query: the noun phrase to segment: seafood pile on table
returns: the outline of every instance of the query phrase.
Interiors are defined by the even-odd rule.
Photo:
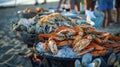
[[[27,41],[28,40],[30,41],[28,42],[32,41],[33,42],[32,45],[34,42],[37,38],[33,36],[35,35],[35,36],[39,34],[40,33],[50,33],[54,31],[58,26],[68,26],[72,27],[76,25],[77,25],[77,21],[76,23],[75,20],[68,17],[61,15],[63,14],[57,13],[50,13],[52,14],[44,15],[39,16],[41,15],[34,16],[33,18],[26,19],[28,18],[20,18],[18,22],[13,24],[12,29],[16,32],[22,37],[23,37],[23,39]],[[28,39],[33,39],[31,40]]]
[[[115,36],[107,32],[98,31],[96,28],[89,26],[76,26],[72,27],[64,26],[59,26],[55,31],[49,34],[39,34],[38,37],[40,40],[40,41],[44,43],[44,49],[45,51],[53,54],[56,55],[63,46],[68,46],[73,49],[72,50],[72,51],[77,52],[76,56],[84,55],[85,53],[89,53],[93,55],[91,56],[99,56],[104,55],[110,52],[111,49],[113,53],[117,53],[120,52],[120,37]]]
[[[13,24],[13,30],[16,31],[22,32],[33,33],[37,34],[42,33],[49,33],[53,31],[59,26],[68,26],[72,27],[78,24],[76,21],[68,17],[64,16],[59,13],[51,13],[53,14],[38,16],[36,16],[32,18],[27,19],[25,18],[20,18],[20,19],[17,23]]]
[[[48,10],[41,7],[36,7],[35,9],[27,8],[24,10],[24,12],[29,14],[32,13],[38,13],[47,12]]]
[[[39,42],[36,46],[36,50],[41,53],[45,53],[46,55],[50,55],[54,57],[59,57],[68,58],[72,57],[72,58],[76,57],[78,58],[85,55],[87,53],[88,53],[95,57],[102,56],[104,56],[109,53],[116,53],[114,54],[120,53],[120,37],[107,32],[98,30],[95,28],[91,26],[87,25],[80,25],[77,21],[66,16],[64,16],[59,13],[51,13],[53,14],[46,15],[36,16],[32,18],[29,19],[21,18],[17,23],[13,24],[13,30],[20,33],[25,33],[27,35],[31,34],[34,35],[35,33],[36,37],[31,39],[36,40],[38,41],[36,42],[40,41]],[[33,44],[36,43],[35,41],[31,41]],[[31,38],[30,35],[29,38]]]
[[[69,51],[74,54],[72,55],[79,56],[83,55],[87,53],[93,54],[91,55],[94,56],[99,56],[104,55],[110,52],[116,53],[120,52],[120,37],[119,37],[107,32],[100,31],[93,27],[85,24],[81,26],[77,21],[66,16],[64,16],[59,13],[53,13],[48,15],[36,16],[34,17],[29,19],[25,19],[21,18],[19,22],[13,25],[13,30],[20,32],[25,32],[27,34],[36,34],[38,37],[38,39],[41,43],[42,41],[43,52],[49,53],[56,56],[57,55],[62,54],[59,52],[62,52],[64,50],[69,50],[65,52],[69,52]],[[66,55],[68,54],[63,53]],[[67,49],[66,47],[67,45]]]
[[[20,18],[31,18],[39,14],[43,14],[50,13],[49,10],[41,7],[35,7],[34,9],[32,8],[27,8],[23,10],[20,10],[16,13],[18,14]]]

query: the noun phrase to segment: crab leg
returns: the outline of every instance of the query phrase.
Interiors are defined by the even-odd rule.
[[[38,37],[40,40],[44,42],[45,41],[44,38],[48,38],[52,35],[50,34],[39,34]]]
[[[33,55],[36,62],[40,62],[42,61],[38,58],[37,57],[36,53],[33,54],[35,55]]]
[[[108,51],[104,50],[98,50],[100,51],[95,51],[91,52],[92,56],[99,56],[104,54]]]
[[[94,47],[96,51],[97,50],[104,50],[105,48],[101,46],[100,46],[97,44],[93,42],[91,42],[88,47],[89,48]]]
[[[120,37],[119,37],[112,35],[111,34],[111,39],[115,40],[116,41],[120,41]]]
[[[116,48],[113,50],[113,53],[117,53],[120,52],[120,47]]]
[[[79,56],[92,51],[94,50],[94,47],[90,48],[80,51],[81,52],[76,55]]]
[[[94,39],[96,43],[101,44],[102,44],[102,40],[100,38],[96,37]]]
[[[120,44],[105,44],[104,46],[109,48],[120,47]]]
[[[60,42],[56,45],[58,46],[60,46],[71,45],[73,42],[73,40],[65,40]]]

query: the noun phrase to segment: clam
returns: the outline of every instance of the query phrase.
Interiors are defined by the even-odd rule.
[[[104,67],[108,67],[107,63],[106,63],[105,59],[104,59],[101,57],[100,56],[101,61],[101,65],[99,66]]]
[[[109,65],[113,65],[117,58],[116,54],[114,53],[112,53],[109,57],[107,61],[108,66]]]
[[[120,67],[119,65],[120,65],[120,61],[118,60],[115,61],[113,66],[115,67],[119,67],[118,66]]]
[[[82,65],[85,67],[90,63],[91,63],[92,59],[92,55],[89,53],[87,53],[83,55],[82,60]]]
[[[76,60],[75,61],[75,67],[82,67],[81,63],[78,59]]]
[[[120,51],[117,55],[117,58],[120,63]]]
[[[91,63],[86,66],[87,67],[95,67],[95,63]]]
[[[99,58],[95,58],[92,63],[95,63],[95,67],[100,67],[101,63],[101,59]]]

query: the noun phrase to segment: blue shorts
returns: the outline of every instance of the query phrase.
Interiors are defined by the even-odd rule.
[[[112,10],[113,8],[113,0],[98,0],[98,9],[101,10]]]

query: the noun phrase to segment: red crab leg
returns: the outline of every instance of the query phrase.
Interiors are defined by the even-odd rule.
[[[108,51],[104,50],[100,50],[102,51],[95,51],[91,52],[92,56],[99,56],[104,54]]]
[[[42,61],[38,58],[37,57],[36,53],[34,53],[34,58],[36,62],[40,62]]]
[[[102,44],[102,40],[100,38],[96,37],[94,39],[97,44]]]
[[[65,40],[60,42],[59,43],[58,41],[57,46],[61,46],[70,45],[73,43],[73,40]]]
[[[79,51],[81,52],[76,55],[79,56],[89,52],[95,49],[94,48],[93,46],[92,48],[84,49],[83,51]]]
[[[97,50],[104,50],[105,48],[101,46],[100,46],[97,44],[93,42],[91,42],[88,47],[94,47],[96,51]]]
[[[113,53],[117,53],[120,52],[120,47],[116,48],[113,50]]]
[[[106,44],[103,46],[110,48],[116,47],[120,47],[120,44]]]
[[[111,39],[112,39],[116,41],[120,41],[120,37],[112,35],[111,34]]]
[[[38,36],[38,40],[39,38],[43,43],[45,41],[44,38],[48,38],[52,35],[50,34],[39,34]]]

